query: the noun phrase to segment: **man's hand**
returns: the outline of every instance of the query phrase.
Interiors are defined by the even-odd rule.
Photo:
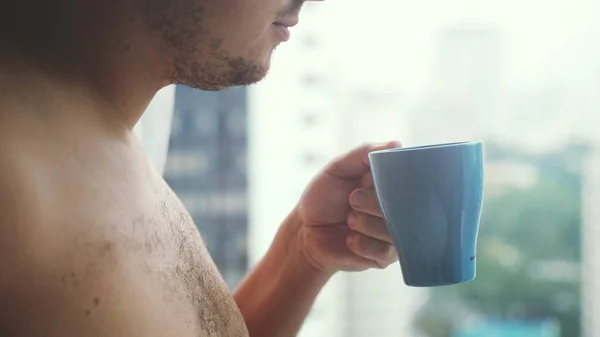
[[[384,145],[364,145],[334,160],[320,172],[306,189],[295,211],[299,221],[295,223],[295,244],[289,246],[301,250],[299,256],[304,257],[307,263],[318,270],[329,274],[338,271],[361,271],[371,268],[384,268],[398,260],[389,232],[386,227],[376,200],[368,157],[368,153],[377,150],[400,147],[399,142],[391,142]]]
[[[235,298],[247,324],[251,336],[289,337],[296,336],[314,301],[322,288],[336,271],[360,271],[372,268],[383,268],[397,260],[394,247],[381,215],[374,192],[367,153],[376,150],[399,147],[399,143],[393,142],[382,146],[364,145],[333,161],[320,172],[306,189],[299,203],[280,228],[268,253],[252,271],[235,293]]]

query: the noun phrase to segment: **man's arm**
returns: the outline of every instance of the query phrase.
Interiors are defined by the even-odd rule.
[[[300,256],[299,250],[294,248],[296,238],[302,237],[293,232],[301,227],[298,217],[294,211],[285,221],[266,255],[235,292],[234,297],[244,317],[251,336],[270,337],[289,337],[297,335],[317,296],[320,291],[332,275],[318,271],[307,263],[306,257]]]
[[[382,269],[399,260],[378,205],[367,155],[372,151],[401,147],[400,143],[394,141],[383,145],[366,144],[336,158],[315,177],[303,193],[296,208],[284,222],[267,254],[234,295],[245,319],[252,337],[289,337],[297,334],[319,292],[335,271],[359,271],[375,268]]]

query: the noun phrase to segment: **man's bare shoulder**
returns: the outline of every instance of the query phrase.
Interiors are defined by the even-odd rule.
[[[59,210],[55,209],[54,200],[51,191],[46,188],[42,174],[42,167],[38,168],[30,166],[36,162],[35,158],[28,158],[27,153],[15,153],[3,145],[0,151],[0,215],[0,265],[0,313],[0,335],[22,335],[26,333],[35,336],[42,335],[42,331],[37,329],[50,329],[46,332],[50,337],[58,334],[60,330],[52,331],[52,326],[45,323],[43,317],[55,319],[57,323],[62,321],[67,313],[74,316],[73,322],[77,322],[77,316],[86,317],[86,310],[93,311],[95,298],[89,292],[96,287],[83,279],[83,270],[92,260],[91,255],[82,251],[79,256],[71,239],[73,235],[71,227],[65,224]],[[84,300],[90,303],[88,309],[83,306]],[[71,328],[76,328],[79,324],[71,324]],[[83,300],[84,292],[88,298]]]
[[[116,150],[98,160],[102,153],[79,154],[73,148],[67,153],[54,147],[41,152],[37,143],[26,147],[19,145],[10,146],[0,144],[0,210],[3,214],[0,222],[0,312],[11,310],[13,316],[0,316],[0,335],[19,336],[12,332],[29,327],[39,327],[39,331],[26,331],[28,336],[160,336],[167,335],[190,336],[245,336],[246,332],[242,317],[211,259],[190,216],[162,179],[150,170],[147,162],[136,159],[136,151],[122,155]]]
[[[87,173],[85,164],[56,162],[51,155],[66,157],[62,152],[45,153],[37,146],[24,146],[16,142],[11,145],[0,145],[0,217],[0,310],[0,335],[21,336],[87,336],[136,335],[153,336],[170,324],[148,324],[149,319],[160,323],[159,316],[164,316],[163,307],[166,303],[156,303],[146,295],[153,288],[158,291],[164,290],[152,283],[151,276],[135,265],[134,261],[144,261],[143,251],[137,254],[133,235],[118,235],[118,228],[121,224],[125,232],[135,224],[125,222],[130,218],[125,211],[119,213],[114,204],[105,203],[106,196],[93,190],[101,181],[89,181],[95,178],[93,172]],[[79,174],[72,167],[83,167]]]
[[[13,147],[5,145],[0,145],[0,214],[4,215],[0,219],[0,251],[13,250],[17,248],[24,248],[24,244],[30,243],[35,244],[36,238],[28,231],[41,224],[42,220],[47,214],[42,213],[44,208],[40,203],[40,197],[43,192],[43,187],[36,183],[36,170],[30,170],[27,159]],[[1,254],[0,258],[6,257],[6,254]]]

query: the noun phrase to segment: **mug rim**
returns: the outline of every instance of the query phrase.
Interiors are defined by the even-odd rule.
[[[374,151],[369,153],[369,155],[402,152],[410,152],[416,150],[431,150],[443,148],[448,148],[468,146],[483,144],[483,140],[476,140],[474,141],[463,141],[444,143],[425,145],[416,146],[403,148],[397,148],[381,150]]]

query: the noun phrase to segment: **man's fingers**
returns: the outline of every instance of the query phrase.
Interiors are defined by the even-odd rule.
[[[363,145],[333,160],[326,168],[326,172],[334,176],[345,179],[356,179],[361,177],[370,171],[370,167],[368,157],[368,153],[375,151],[394,148],[401,147],[400,141],[393,141],[388,143],[376,145],[372,144]]]
[[[366,189],[374,189],[374,181],[371,172],[369,172],[362,177],[361,182],[361,188]]]
[[[394,246],[388,243],[365,236],[355,232],[351,232],[347,238],[348,247],[356,254],[367,259],[374,261],[379,268],[385,268],[398,260],[398,258]]]
[[[360,188],[353,191],[350,196],[349,201],[352,208],[357,211],[366,213],[370,215],[378,217],[382,217],[381,213],[374,190],[370,189],[364,189]]]
[[[383,219],[379,217],[372,216],[365,213],[361,213],[356,211],[351,211],[348,218],[348,226],[354,231],[364,235],[384,242],[392,244],[393,241]]]

